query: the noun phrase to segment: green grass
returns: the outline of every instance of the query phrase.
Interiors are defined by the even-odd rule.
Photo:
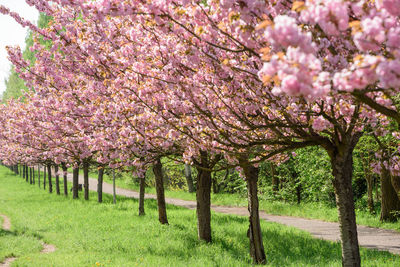
[[[263,199],[263,195],[260,195],[260,209],[270,214],[279,215],[283,215],[299,217],[303,218],[316,219],[333,222],[338,222],[338,215],[336,207],[328,206],[327,204],[318,202],[308,203],[303,202],[300,205],[281,201],[274,201]],[[374,215],[364,210],[356,210],[358,224],[373,227],[396,230],[400,232],[400,222],[381,222],[379,219],[379,213]],[[211,193],[211,201],[213,205],[236,206],[247,207],[247,199],[246,195],[222,193],[215,194]],[[165,193],[166,197],[177,198],[187,200],[196,200],[196,194],[182,191],[174,191],[166,189]],[[116,179],[116,186],[122,188],[138,191],[139,189],[138,185],[127,176],[124,176],[120,179]],[[156,194],[154,187],[146,187],[146,193]],[[112,179],[105,174],[104,181],[105,182],[112,184]],[[91,178],[97,178],[96,173],[91,173]]]
[[[265,199],[260,194],[260,209],[270,214],[279,215],[283,215],[299,217],[303,218],[316,219],[333,222],[338,222],[338,215],[336,207],[330,206],[324,203],[312,202],[304,202],[299,205],[287,202],[279,201],[273,201]],[[374,215],[365,210],[356,210],[357,220],[357,224],[366,226],[400,231],[400,222],[381,222],[379,219],[379,212]],[[215,205],[234,206],[247,207],[247,199],[246,195],[222,193],[215,194],[211,193],[211,202]],[[122,178],[116,179],[116,186],[121,188],[139,191],[138,184],[133,181],[129,174],[124,173]],[[166,197],[195,201],[196,197],[195,193],[191,193],[179,190],[170,190],[166,189],[165,192]],[[146,187],[146,193],[156,194],[155,187]],[[104,182],[112,184],[112,178],[105,174],[104,178]],[[92,178],[97,179],[97,173],[91,171],[88,175]]]
[[[28,256],[32,254],[38,253],[42,248],[41,244],[38,239],[34,236],[30,234],[25,232],[24,229],[19,229],[15,231],[8,231],[0,228],[0,263],[6,258],[11,257],[18,257],[26,255]],[[3,223],[2,218],[0,218],[0,226]],[[2,202],[0,199],[0,205]]]
[[[213,243],[209,244],[197,241],[195,211],[168,205],[169,226],[159,225],[155,200],[145,200],[146,216],[137,216],[138,204],[136,200],[119,197],[116,205],[111,204],[111,197],[106,195],[104,204],[98,204],[93,192],[90,201],[74,200],[67,197],[50,194],[28,184],[1,166],[0,171],[0,213],[7,215],[11,219],[12,227],[11,232],[2,231],[0,242],[0,260],[12,254],[18,256],[13,266],[251,266],[251,261],[248,255],[248,240],[246,236],[248,224],[247,218],[212,213]],[[268,266],[341,266],[340,244],[312,238],[310,234],[293,228],[262,221],[265,251],[267,255]],[[398,266],[400,257],[389,253],[362,249],[361,253],[364,266]],[[49,254],[39,254],[41,240],[57,246],[56,252]],[[9,246],[9,240],[15,238],[15,246]]]

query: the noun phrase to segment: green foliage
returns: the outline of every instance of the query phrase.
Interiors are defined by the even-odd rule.
[[[21,266],[225,266],[252,266],[248,253],[248,239],[246,235],[248,224],[247,218],[212,213],[214,243],[208,244],[197,241],[195,211],[168,205],[170,226],[159,225],[156,200],[145,200],[146,216],[136,216],[138,205],[136,200],[119,197],[116,205],[111,204],[113,199],[106,194],[104,204],[97,204],[93,193],[90,201],[76,200],[46,193],[34,186],[29,185],[2,167],[0,171],[0,213],[8,214],[13,225],[12,232],[18,237],[22,233],[28,236],[34,236],[57,247],[56,253],[38,254],[37,244],[32,244],[33,249],[22,251],[14,265]],[[267,256],[267,266],[341,266],[340,244],[312,238],[310,234],[293,228],[263,221],[261,225],[264,238],[264,244]],[[361,249],[361,255],[364,266],[390,266],[399,261],[400,257],[386,252]],[[0,248],[6,247],[4,240],[0,238]],[[19,246],[29,246],[28,242],[23,241]],[[0,258],[5,256],[0,253]]]
[[[162,158],[163,169],[164,183],[169,190],[173,191],[180,190],[187,191],[188,189],[186,179],[184,172],[184,164],[180,163],[168,158]],[[146,179],[154,181],[154,175],[152,169],[146,173]],[[192,168],[192,176],[194,181],[197,173],[196,168]],[[152,182],[153,186],[156,183]]]
[[[295,156],[292,155],[288,156],[288,160],[278,166],[274,166],[269,163],[265,163],[261,164],[260,179],[260,189],[263,195],[262,198],[267,199],[293,202],[297,201],[297,194],[299,189],[301,200],[306,202],[319,201],[334,205],[334,196],[332,182],[333,178],[329,158],[325,150],[318,147],[307,147],[309,148],[300,149],[295,152]],[[273,177],[278,180],[279,186],[274,191]]]
[[[2,97],[2,101],[5,102],[11,98],[16,99],[23,95],[26,90],[27,92],[27,88],[24,83],[22,79],[20,79],[18,75],[15,71],[14,67],[12,67],[9,76],[5,81],[6,89],[3,93]]]
[[[331,166],[329,157],[326,152],[326,151],[318,147],[310,147],[298,150],[297,149],[294,159],[294,168],[299,175],[299,179],[303,189],[304,198],[310,201],[322,201],[330,204],[334,203],[334,196],[332,182],[333,179]]]

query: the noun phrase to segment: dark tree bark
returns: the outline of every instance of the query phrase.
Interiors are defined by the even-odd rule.
[[[67,174],[67,170],[68,170],[65,163],[62,163],[63,177],[63,181],[64,195],[67,196],[68,196],[68,186],[67,181],[68,183]]]
[[[400,201],[400,176],[395,176],[391,175],[391,182],[393,187],[396,192],[397,195]]]
[[[145,176],[143,173],[142,177],[139,177],[139,184],[140,188],[139,193],[139,216],[141,216],[145,215],[144,205],[145,187]]]
[[[293,178],[295,185],[296,194],[297,204],[299,205],[301,203],[301,199],[302,187],[301,182],[299,176],[299,174],[295,171],[294,167],[291,167],[291,174]]]
[[[184,171],[187,182],[188,188],[189,193],[193,193],[194,191],[194,187],[192,175],[191,166],[189,164],[185,164],[184,167],[185,168]]]
[[[32,168],[30,167],[28,167],[29,175],[29,181],[32,186],[33,182],[33,178],[32,175],[33,177]]]
[[[197,186],[196,196],[197,204],[197,209],[196,209],[198,221],[198,238],[207,242],[212,242],[211,231],[211,212],[210,208],[211,202],[210,196],[211,192],[211,171],[198,169]]]
[[[59,168],[57,164],[54,167],[55,172],[55,176],[56,180],[55,179],[56,185],[56,191],[57,195],[60,195],[60,187],[59,176],[59,172],[58,174]]]
[[[79,176],[79,167],[74,167],[73,172],[73,188],[72,186],[73,194],[73,199],[78,199],[79,197],[78,192]]]
[[[102,165],[98,170],[98,183],[97,188],[98,198],[98,202],[101,203],[102,203],[103,184],[104,167]]]
[[[33,165],[32,170],[32,179],[34,185],[35,183],[35,170]]]
[[[38,185],[40,189],[40,166],[38,163]]]
[[[26,165],[24,166],[25,170],[25,178],[26,182],[30,182],[29,181],[28,166]]]
[[[85,161],[86,162],[83,162],[84,181],[84,198],[85,200],[89,200],[89,163]]]
[[[44,190],[46,190],[46,165],[43,165],[43,182]]]
[[[395,222],[398,218],[395,213],[400,211],[400,201],[397,194],[395,189],[392,184],[391,179],[391,175],[388,169],[381,163],[381,191],[382,195],[381,200],[381,208],[380,221],[388,221]]]
[[[159,220],[161,224],[168,224],[167,214],[166,210],[166,206],[164,190],[163,176],[162,169],[162,164],[160,159],[157,159],[154,164],[153,167],[153,172],[155,176],[155,180],[157,196],[158,211],[159,215]]]
[[[297,204],[300,204],[301,202],[301,196],[302,188],[301,184],[298,183],[296,186],[296,192],[297,200]]]
[[[260,224],[259,211],[258,188],[257,183],[258,181],[259,169],[253,166],[246,164],[242,166],[246,180],[248,195],[249,226],[248,232],[248,236],[250,241],[250,254],[255,264],[266,264],[266,258],[263,244],[261,228]]]
[[[279,179],[276,175],[275,170],[275,165],[273,164],[271,164],[271,168],[272,184],[272,188],[273,192],[278,192],[279,190]]]
[[[15,172],[18,176],[20,174],[19,171],[19,166],[17,163],[15,166]]]
[[[49,193],[52,193],[53,192],[52,185],[52,179],[51,168],[51,164],[47,164],[47,168],[48,176],[47,174],[48,178],[47,176],[48,179]]]
[[[212,242],[211,229],[211,187],[212,183],[211,174],[211,169],[216,163],[210,163],[207,152],[201,151],[200,161],[196,164],[199,165],[196,167],[198,172],[197,181],[196,202],[197,200],[196,212],[197,216],[198,238],[206,242]]]
[[[333,176],[333,183],[338,211],[342,250],[342,265],[346,267],[359,267],[361,264],[358,241],[356,219],[354,205],[354,199],[352,187],[353,161],[353,150],[358,141],[359,135],[350,137],[348,136],[338,145],[333,146],[329,149],[327,149],[331,161]]]

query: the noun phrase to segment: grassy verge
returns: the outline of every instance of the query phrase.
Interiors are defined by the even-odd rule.
[[[248,241],[246,235],[248,224],[247,219],[243,217],[213,214],[213,244],[207,244],[197,241],[195,211],[172,206],[168,206],[170,226],[162,226],[158,223],[155,200],[145,200],[146,216],[140,217],[136,215],[138,204],[136,200],[119,197],[116,205],[111,204],[111,198],[107,195],[103,204],[96,203],[93,195],[91,201],[73,200],[67,197],[48,194],[16,177],[4,168],[0,168],[0,212],[10,217],[13,227],[9,234],[18,238],[22,236],[33,237],[33,244],[28,240],[22,240],[14,250],[20,249],[19,257],[14,264],[18,266],[252,266],[248,254]],[[268,266],[341,266],[340,246],[336,243],[314,239],[308,233],[288,227],[262,221],[265,250],[267,254]],[[393,264],[400,261],[400,257],[388,253],[362,249],[361,253],[364,266],[394,266]],[[56,252],[49,254],[40,254],[37,246],[38,238],[57,247]],[[3,248],[10,245],[0,238],[0,257],[4,257]],[[21,249],[23,247],[36,247],[30,251]]]
[[[302,203],[300,205],[286,202],[266,200],[260,194],[260,209],[270,214],[279,215],[283,215],[314,219],[318,219],[326,221],[337,222],[338,220],[338,215],[336,207],[329,206],[323,203]],[[358,224],[373,227],[396,230],[400,232],[400,222],[381,222],[379,219],[379,214],[373,215],[366,211],[362,210],[356,210]],[[247,199],[245,195],[221,193],[215,194],[211,193],[211,201],[213,205],[237,206],[247,207]],[[190,193],[182,191],[172,191],[167,189],[165,192],[166,197],[177,198],[187,200],[195,200],[195,193]],[[123,177],[120,179],[116,179],[116,185],[121,188],[129,189],[137,191],[139,190],[138,185],[128,177]],[[147,193],[155,194],[155,188],[151,187],[147,187],[146,190]],[[112,184],[112,179],[105,174],[104,181],[105,182]],[[91,173],[91,178],[97,178],[96,173]]]
[[[18,257],[26,255],[29,257],[29,255],[37,253],[42,249],[40,242],[33,236],[27,233],[23,230],[13,231],[7,231],[0,228],[0,263],[6,258],[13,257]],[[2,224],[2,218],[0,218],[0,227]]]
[[[299,217],[303,218],[316,219],[333,222],[338,222],[338,215],[336,207],[329,206],[324,203],[301,203],[300,205],[286,202],[266,200],[260,194],[260,209],[270,214],[279,215],[283,215]],[[381,222],[379,219],[379,213],[374,215],[364,210],[356,210],[357,220],[357,224],[373,227],[400,231],[400,222]],[[213,205],[236,206],[247,207],[247,199],[245,195],[222,193],[215,194],[211,193],[211,201]],[[128,174],[123,174],[122,178],[116,179],[116,186],[121,188],[139,191],[138,183],[137,185]],[[195,201],[196,199],[195,193],[190,193],[183,191],[175,191],[166,189],[165,192],[166,197]],[[147,187],[145,193],[156,194],[155,187]],[[112,178],[105,174],[104,178],[104,182],[112,184]],[[92,178],[97,179],[97,174],[91,171],[88,175]]]

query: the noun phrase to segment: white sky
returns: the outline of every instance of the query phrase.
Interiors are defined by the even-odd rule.
[[[28,32],[27,28],[24,28],[14,21],[11,17],[0,14],[0,95],[5,89],[5,85],[4,81],[8,76],[10,70],[11,64],[7,58],[7,52],[5,48],[7,46],[19,45],[23,50],[25,45],[25,38]],[[29,6],[24,0],[0,0],[0,5],[8,7],[11,11],[15,11],[22,17],[32,22],[36,23],[38,19],[39,15],[38,11],[33,7]]]

